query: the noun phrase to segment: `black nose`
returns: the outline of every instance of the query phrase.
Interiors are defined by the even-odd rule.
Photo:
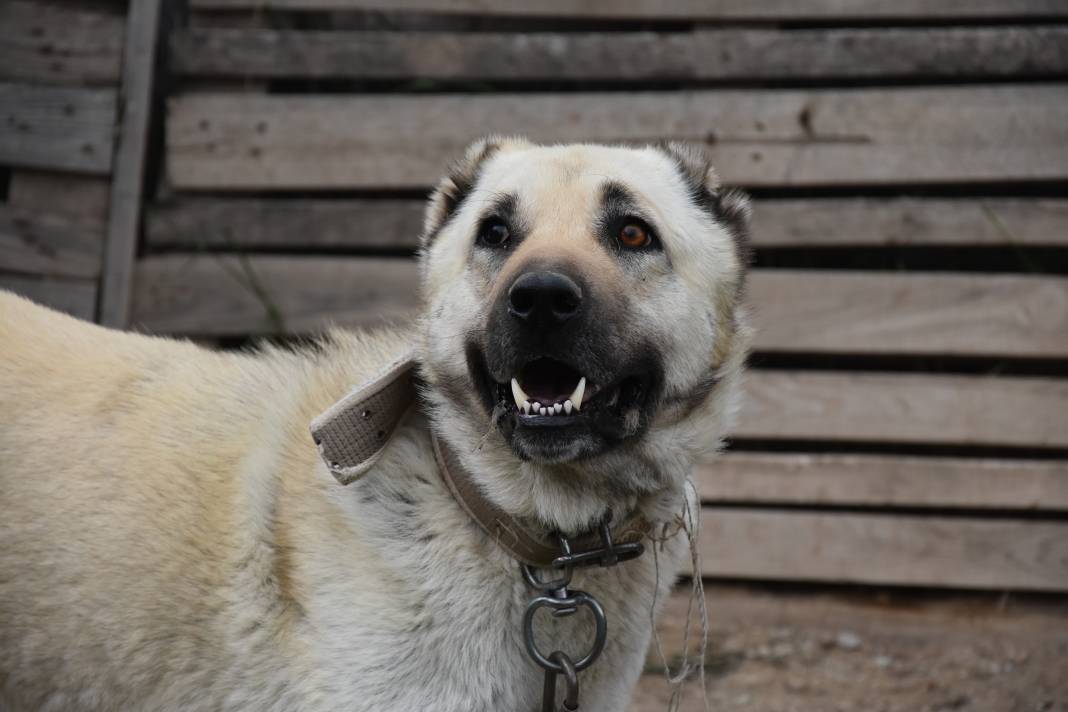
[[[518,319],[540,328],[549,329],[560,326],[577,315],[581,308],[583,296],[581,288],[570,278],[560,273],[549,271],[532,271],[520,275],[511,286],[508,293],[509,303],[509,313]]]

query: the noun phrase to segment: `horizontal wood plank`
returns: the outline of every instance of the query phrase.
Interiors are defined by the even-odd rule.
[[[1064,17],[1068,11],[1060,0],[946,0],[935,3],[924,0],[901,0],[892,3],[879,0],[546,0],[535,4],[521,0],[499,0],[489,3],[484,0],[191,0],[190,7],[202,9],[274,9],[296,11],[341,10],[371,10],[469,14],[491,16],[550,16],[580,18],[701,19],[803,20],[810,19],[912,19],[1022,17]]]
[[[106,224],[111,183],[107,177],[27,169],[16,169],[11,172],[8,189],[7,203],[16,211],[25,214],[59,218],[71,222],[92,227],[102,226]],[[62,196],[62,200],[56,200],[57,196]]]
[[[775,270],[755,270],[747,287],[757,329],[755,348],[764,351],[875,354],[906,354],[1068,358],[1068,279],[1057,277]],[[231,303],[242,293],[239,282],[215,280],[212,257],[167,256],[151,261],[155,292],[139,296],[149,301],[138,306],[147,328],[198,334],[259,333],[273,326],[246,313],[218,312],[212,300]],[[351,285],[359,283],[378,261],[362,258],[248,257],[250,269],[276,275],[266,287],[281,306],[287,329],[298,332],[313,330],[330,321],[359,324],[365,321],[361,304],[352,300]],[[377,284],[379,303],[410,307],[418,279],[413,261],[390,259],[392,281]],[[290,270],[298,270],[306,281],[280,278]],[[279,226],[299,229],[297,215]],[[187,297],[175,302],[169,293],[172,287]],[[246,300],[245,306],[257,314],[258,306]]]
[[[1068,246],[1068,200],[984,198],[980,199],[842,199],[755,200],[751,239],[756,248],[914,246],[974,245],[979,246]],[[425,201],[418,199],[286,199],[178,197],[148,207],[145,239],[150,247],[171,249],[218,248],[244,249],[267,248],[416,249],[421,231]]]
[[[817,372],[755,369],[746,374],[744,406],[732,435],[739,439],[930,444],[1068,448],[1068,381],[1050,378]]]
[[[96,280],[76,279],[58,279],[31,277],[4,273],[0,273],[0,290],[8,290],[25,297],[39,304],[64,312],[81,319],[92,321],[95,315],[98,286]]]
[[[207,248],[226,248],[236,250],[265,248],[335,249],[414,249],[418,247],[422,226],[425,201],[414,199],[341,199],[331,200],[299,199],[295,200],[192,198],[180,198],[149,206],[146,215],[146,242],[152,248],[188,249]],[[1068,206],[1065,213],[1068,228]]]
[[[113,141],[116,119],[116,90],[97,88],[48,87],[6,83],[0,83],[0,164],[27,167],[102,174],[109,172],[112,160]]]
[[[417,278],[412,260],[381,258],[348,259],[312,258],[209,256],[173,256],[143,259],[135,265],[130,325],[156,332],[208,335],[283,333],[306,333],[320,330],[332,323],[361,326],[401,321],[412,317],[418,298]]]
[[[488,133],[522,134],[539,141],[647,142],[666,138],[710,143],[715,165],[728,183],[756,186],[795,186],[1043,180],[1068,179],[1068,85],[1037,85],[794,91],[392,96],[282,96],[223,94],[192,94],[171,99],[167,146],[168,173],[174,188],[233,190],[278,189],[424,188],[435,184],[444,168],[471,140]]]
[[[21,0],[5,0],[0,6],[0,79],[40,83],[81,85],[117,84],[121,69],[121,57],[124,35],[123,18],[120,14],[77,9]]]
[[[1018,26],[1009,27],[776,30],[740,29],[669,33],[511,33],[290,31],[194,28],[178,31],[170,37],[172,66],[178,74],[199,77],[235,77],[343,79],[530,80],[749,80],[888,77],[957,78],[1032,76],[1063,76],[1068,70],[1068,28]]]
[[[706,507],[702,514],[700,540],[702,574],[708,577],[945,587],[1039,591],[1068,591],[1068,522],[996,520],[897,515],[821,513],[711,508]]]
[[[103,230],[77,224],[66,220],[22,213],[0,205],[0,271],[52,276],[94,278],[100,275],[103,250]]]
[[[748,299],[752,303],[757,330],[754,346],[757,350],[823,353],[881,354],[935,354],[957,356],[1068,357],[1068,277],[972,274],[770,269],[755,271],[748,285]]]
[[[695,469],[695,481],[702,500],[708,503],[729,502],[782,505],[951,508],[1009,510],[1068,511],[1068,462],[991,459],[827,454],[761,453],[734,451],[701,464]]]
[[[776,200],[755,200],[751,233],[753,244],[759,248],[799,247],[892,246],[1068,246],[1068,200],[986,198],[966,199],[925,199],[915,198],[869,199],[841,198],[837,199]]]

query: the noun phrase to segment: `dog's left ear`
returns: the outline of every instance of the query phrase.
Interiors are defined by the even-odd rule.
[[[490,158],[503,149],[530,145],[525,139],[490,136],[479,140],[468,146],[461,158],[452,164],[430,197],[425,214],[422,238],[422,245],[426,247],[440,228],[456,211],[472,190],[483,167]]]
[[[751,257],[749,238],[749,226],[751,215],[751,207],[749,197],[743,191],[724,187],[712,165],[710,152],[702,146],[676,142],[660,144],[659,149],[675,162],[690,191],[692,200],[706,210],[731,233],[737,247],[740,263],[747,266]]]

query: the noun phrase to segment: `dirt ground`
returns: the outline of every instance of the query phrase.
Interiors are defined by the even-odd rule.
[[[704,666],[709,709],[714,711],[777,712],[931,712],[954,711],[995,712],[1068,712],[1068,598],[875,592],[821,592],[717,586],[706,589],[711,622],[711,640]],[[657,657],[652,653],[629,712],[666,711],[670,692]],[[682,651],[681,623],[687,601],[681,593],[670,601],[662,624],[665,651]],[[688,681],[680,709],[689,712],[704,710],[699,680]]]

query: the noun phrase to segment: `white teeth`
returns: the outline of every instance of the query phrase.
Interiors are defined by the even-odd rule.
[[[511,378],[511,389],[517,407],[522,408],[524,403],[528,402],[528,397],[519,384],[516,378]]]
[[[566,400],[563,405],[563,409],[567,415],[571,413],[573,409],[573,404],[571,400]]]
[[[569,400],[571,401],[575,410],[578,412],[581,408],[582,401],[586,384],[586,377],[581,377],[579,382],[571,395]]]
[[[524,414],[529,414],[531,409],[531,404],[528,402],[523,402],[521,408]]]
[[[544,416],[547,415],[548,410],[544,407],[543,407],[541,408],[540,409],[540,415]]]
[[[553,406],[555,413],[559,414],[563,409],[563,408],[562,404],[558,403],[557,403]]]

